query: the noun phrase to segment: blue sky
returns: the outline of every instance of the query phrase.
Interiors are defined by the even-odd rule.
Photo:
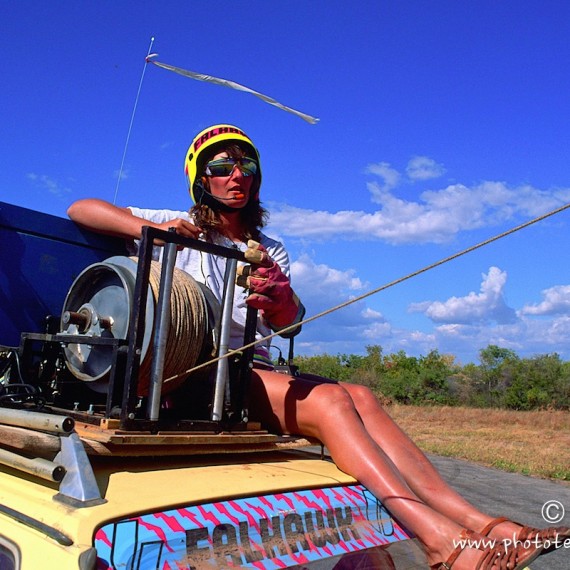
[[[146,68],[118,189],[117,204],[186,209],[190,204],[183,172],[184,154],[194,133],[218,121],[236,124],[248,133],[260,148],[264,178],[261,198],[272,214],[267,233],[284,241],[291,254],[294,286],[312,315],[402,277],[570,201],[570,89],[570,3],[560,0],[482,1],[267,1],[229,2],[67,1],[41,2],[0,0],[2,86],[0,93],[2,139],[1,200],[63,217],[70,202],[88,196],[113,201],[133,108],[151,39],[160,62],[239,82],[321,120],[313,126],[248,94],[186,78],[154,66]],[[459,363],[478,362],[478,351],[493,343],[527,357],[555,352],[570,360],[570,270],[566,261],[570,243],[567,210],[524,230],[308,324],[296,342],[297,353],[364,353],[366,345],[380,344],[386,353],[402,350],[414,356],[434,350],[454,355]]]

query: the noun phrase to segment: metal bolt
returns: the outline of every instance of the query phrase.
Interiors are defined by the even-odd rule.
[[[113,325],[113,321],[112,317],[98,317],[98,321],[101,328],[107,330],[111,329],[112,325]]]
[[[64,311],[62,318],[63,324],[67,325],[69,324],[73,324],[78,326],[81,332],[85,332],[89,326],[91,321],[90,313],[83,310],[79,312],[71,311]]]

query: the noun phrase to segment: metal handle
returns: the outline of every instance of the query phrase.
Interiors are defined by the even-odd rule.
[[[222,357],[228,353],[231,326],[237,264],[237,259],[227,259],[226,266],[224,292],[222,306],[221,325],[218,356]],[[227,358],[221,358],[217,364],[216,379],[215,383],[213,405],[211,417],[212,421],[219,421],[222,419],[224,404],[229,395],[229,363]]]
[[[157,310],[158,319],[154,336],[154,349],[150,377],[148,402],[147,409],[148,417],[152,422],[159,419],[161,397],[166,347],[170,325],[170,302],[174,269],[177,253],[176,243],[169,243],[164,245],[164,254],[162,263]]]

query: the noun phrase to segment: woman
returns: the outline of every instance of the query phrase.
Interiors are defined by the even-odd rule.
[[[568,528],[532,529],[502,518],[496,519],[479,511],[447,485],[425,456],[385,412],[371,391],[362,386],[312,377],[289,377],[271,370],[267,343],[256,347],[256,365],[252,374],[249,415],[277,432],[317,438],[327,447],[337,466],[357,479],[379,498],[395,517],[419,539],[433,568],[464,570],[477,568],[522,569],[543,551],[545,541],[563,542],[570,533]],[[271,331],[299,331],[290,327],[302,320],[304,308],[290,286],[288,256],[282,245],[261,233],[266,213],[259,203],[261,173],[257,148],[245,133],[232,125],[215,125],[199,133],[193,141],[186,158],[186,175],[194,205],[189,212],[116,207],[100,200],[90,199],[77,201],[67,210],[71,219],[93,230],[124,237],[135,247],[143,226],[148,225],[163,229],[174,228],[180,235],[240,248],[252,265],[240,278],[247,289],[236,288],[230,348],[238,348],[242,339],[247,304],[259,309],[258,338],[264,337]],[[178,253],[176,265],[209,286],[220,299],[225,261],[210,255],[186,249]],[[493,548],[482,545],[464,546],[457,542],[469,537],[475,540],[487,537],[496,540]]]

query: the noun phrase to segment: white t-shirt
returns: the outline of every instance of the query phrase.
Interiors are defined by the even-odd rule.
[[[197,281],[207,286],[212,292],[218,301],[222,303],[226,258],[220,257],[189,248],[185,248],[177,252],[176,267],[188,273]],[[237,284],[235,288],[230,339],[230,349],[236,349],[242,347],[245,326],[247,305],[245,301],[248,292]],[[194,223],[188,212],[183,211],[142,209],[135,207],[129,207],[133,215],[159,224],[171,220],[179,218]],[[260,232],[260,242],[274,261],[278,263],[283,273],[290,279],[290,266],[288,254],[281,243]],[[244,252],[247,247],[246,243],[237,244],[221,234],[216,233],[207,240],[217,245],[236,248]],[[268,336],[272,332],[258,312],[257,339]],[[270,360],[269,349],[269,341],[256,345],[255,353],[263,360]],[[137,256],[140,239],[128,244],[129,253]],[[153,249],[153,259],[159,261],[164,249],[156,245]],[[239,261],[237,265],[244,265]]]

